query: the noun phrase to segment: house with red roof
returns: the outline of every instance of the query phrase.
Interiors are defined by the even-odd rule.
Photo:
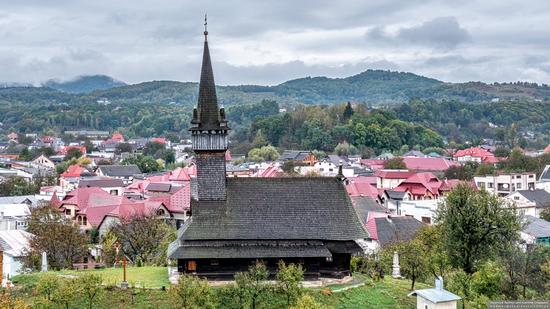
[[[408,170],[380,170],[375,172],[374,176],[377,177],[376,187],[380,189],[392,189],[396,187],[403,181],[416,173]]]
[[[492,153],[482,148],[478,147],[469,148],[457,151],[453,156],[454,159],[459,162],[474,162],[492,164],[498,163],[500,161]]]
[[[418,230],[425,226],[424,224],[413,217],[409,216],[397,216],[385,214],[383,215],[379,215],[371,216],[366,223],[365,227],[369,234],[369,238],[367,240],[367,248],[372,252],[377,252],[379,249],[398,242],[408,241],[414,238],[415,235]]]
[[[70,165],[64,173],[60,174],[59,181],[61,187],[63,191],[69,191],[75,189],[82,176],[93,176],[94,174],[89,171],[85,168],[78,165]]]
[[[376,177],[368,176],[360,176],[353,178],[348,178],[348,184],[346,184],[346,190],[351,198],[352,197],[361,196],[365,196],[369,197],[373,199],[379,203],[381,202],[380,190],[376,188]]]
[[[171,213],[162,201],[133,201],[123,196],[118,196],[112,195],[97,187],[90,187],[86,188],[81,188],[71,191],[61,200],[57,202],[59,210],[72,220],[79,226],[81,230],[86,231],[96,228],[100,231],[100,235],[104,235],[113,224],[123,218],[127,218],[137,215],[144,215],[155,214],[164,219],[170,219],[173,217]]]
[[[429,172],[440,173],[445,171],[451,167],[459,165],[458,161],[453,161],[438,157],[404,157],[403,160],[408,170],[413,170],[419,172]]]
[[[73,146],[64,146],[60,148],[59,153],[61,155],[67,155],[67,153],[71,150],[75,149],[79,150],[82,155],[84,155],[87,153],[86,148],[85,146],[77,146],[71,145]]]
[[[165,145],[167,141],[166,138],[162,137],[154,137],[156,138],[151,138],[151,140],[149,141],[159,143]]]
[[[376,171],[384,169],[384,164],[386,160],[378,159],[361,159],[360,162],[361,165],[366,167],[373,171]]]
[[[394,191],[403,192],[409,192],[411,195],[413,200],[438,199],[440,195],[439,189],[443,184],[434,174],[427,172],[425,173],[417,173],[411,176],[402,182],[398,186],[394,188]]]
[[[110,139],[110,140],[115,141],[121,143],[125,141],[125,140],[122,134],[118,132],[114,132]]]

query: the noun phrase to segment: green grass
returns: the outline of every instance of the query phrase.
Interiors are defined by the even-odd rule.
[[[318,301],[333,308],[344,308],[348,309],[357,308],[416,308],[416,298],[407,296],[410,291],[410,286],[411,282],[408,280],[398,280],[387,276],[383,281],[373,282],[367,280],[365,285],[360,287],[354,288],[341,292],[334,293],[328,296],[319,293],[315,295]],[[421,283],[417,283],[415,289],[426,288],[430,286]],[[335,289],[332,285],[330,288]],[[338,285],[338,289],[342,287]]]
[[[156,288],[164,286],[169,287],[166,267],[129,267],[127,271],[128,279],[131,286],[140,286],[145,288],[134,288],[127,290],[112,287],[115,283],[119,284],[122,277],[122,270],[110,268],[97,270],[47,272],[50,274],[79,276],[85,273],[92,273],[102,275],[106,288],[94,306],[94,308],[171,308],[167,292]],[[387,277],[382,281],[374,282],[361,275],[357,274],[351,283],[340,285],[332,285],[327,287],[333,291],[362,282],[366,285],[339,292],[335,292],[331,295],[324,295],[320,292],[327,288],[311,289],[307,289],[307,293],[313,295],[317,301],[330,308],[338,309],[343,308],[349,309],[358,308],[415,308],[416,298],[406,296],[410,291],[410,280],[398,280]],[[44,273],[32,273],[12,278],[19,291],[18,296],[23,298],[30,305],[35,304],[39,298],[34,291],[35,284]],[[267,299],[262,308],[279,308],[284,302],[281,295],[271,294],[270,299]],[[85,307],[86,302],[84,298],[77,300],[76,308]],[[427,284],[417,283],[416,288],[428,288]],[[217,307],[223,308],[223,304]],[[219,288],[214,288],[219,292]]]
[[[79,276],[85,273],[93,273],[102,277],[105,285],[119,285],[122,280],[123,274],[122,268],[104,268],[106,269],[86,270],[82,270],[78,271],[74,270],[69,270],[55,271],[44,273],[36,273],[26,274],[14,277],[13,280],[14,284],[33,285],[42,276],[46,274],[69,275]],[[169,285],[167,271],[167,267],[158,267],[149,266],[145,267],[127,267],[127,280],[131,286],[146,288],[159,288],[163,286],[168,287]]]

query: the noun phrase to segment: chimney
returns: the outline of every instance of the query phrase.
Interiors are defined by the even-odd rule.
[[[444,286],[443,285],[443,278],[441,276],[437,276],[437,278],[435,280],[435,289],[439,290],[443,290]]]

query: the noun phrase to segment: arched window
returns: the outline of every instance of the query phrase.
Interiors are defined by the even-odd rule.
[[[165,214],[165,213],[164,209],[159,209],[156,211],[156,215],[159,216],[164,216]]]

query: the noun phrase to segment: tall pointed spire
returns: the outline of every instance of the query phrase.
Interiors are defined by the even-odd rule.
[[[193,115],[191,131],[192,147],[196,155],[195,159],[197,174],[193,185],[196,189],[191,191],[193,192],[193,199],[199,201],[218,201],[226,199],[226,168],[225,155],[228,145],[228,141],[227,137],[229,128],[225,119],[225,112],[223,108],[219,109],[217,99],[214,78],[207,40],[208,36],[206,14],[205,16],[204,31],[205,39],[197,108],[193,110]]]
[[[199,89],[199,94],[197,108],[196,112],[194,111],[192,123],[195,126],[190,130],[224,130],[228,129],[224,117],[224,111],[218,108],[218,104],[212,67],[207,38],[208,34],[207,27],[207,17],[205,14],[205,25],[204,36],[205,36],[203,54],[202,65]]]

